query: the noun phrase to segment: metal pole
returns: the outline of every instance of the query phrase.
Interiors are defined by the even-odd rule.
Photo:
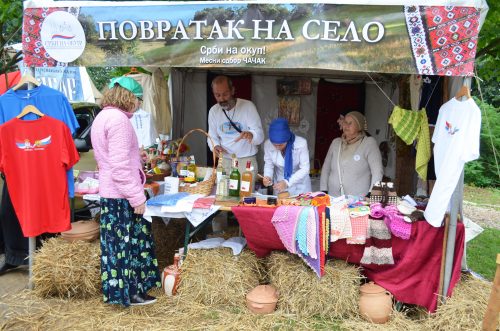
[[[36,237],[29,237],[29,276],[28,287],[31,291],[33,288],[33,259],[36,247]],[[28,67],[26,71],[34,77],[35,77],[35,69],[32,67]],[[33,88],[33,84],[32,83],[28,83],[28,90],[29,90]]]
[[[447,295],[451,279],[454,257],[456,237],[457,224],[458,214],[461,209],[462,200],[459,199],[463,194],[463,186],[464,174],[463,169],[455,189],[452,196],[450,204],[450,221],[448,233],[446,254],[445,257],[445,270],[443,291],[442,296],[443,304],[446,300],[446,295]]]

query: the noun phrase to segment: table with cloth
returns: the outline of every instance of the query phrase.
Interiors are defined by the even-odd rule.
[[[391,240],[395,265],[362,265],[362,271],[364,275],[392,293],[396,300],[409,304],[415,304],[426,308],[433,313],[437,307],[438,294],[444,228],[434,228],[424,221],[418,221],[413,224],[410,238],[406,241],[393,235]],[[249,207],[233,207],[232,211],[236,217],[247,242],[248,247],[254,251],[258,257],[265,257],[274,250],[286,250],[271,221],[275,208]],[[354,264],[359,264],[364,252],[364,245],[347,244],[345,239],[341,239],[330,244],[328,257],[341,259]],[[452,290],[460,278],[462,256],[464,247],[465,231],[463,224],[459,223],[457,227],[454,261],[448,295],[452,295]]]

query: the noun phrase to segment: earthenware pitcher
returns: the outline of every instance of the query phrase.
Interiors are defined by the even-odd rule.
[[[392,309],[392,294],[382,287],[372,282],[365,284],[360,287],[360,294],[359,307],[362,317],[374,323],[381,324],[386,323],[389,319]]]
[[[165,268],[162,274],[162,286],[167,296],[172,296],[176,294],[176,293],[180,278],[180,273],[181,273],[179,264],[180,260],[180,255],[175,253],[174,258],[174,264],[169,266]]]

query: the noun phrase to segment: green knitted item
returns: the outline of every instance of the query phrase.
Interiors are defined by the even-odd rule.
[[[397,106],[396,105],[388,121],[392,125],[395,132],[407,145],[412,144],[417,138],[416,150],[417,148],[415,169],[421,179],[426,180],[427,178],[427,165],[431,157],[430,138],[427,115],[425,109],[418,111],[405,110]]]

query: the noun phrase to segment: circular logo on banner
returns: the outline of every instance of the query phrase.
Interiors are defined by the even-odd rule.
[[[353,156],[354,161],[359,161],[360,159],[360,155],[356,154]]]
[[[86,43],[84,31],[82,26],[75,16],[63,11],[58,11],[50,14],[45,18],[41,28],[40,35],[43,47],[52,58],[58,61],[67,63],[76,60],[84,51]]]

